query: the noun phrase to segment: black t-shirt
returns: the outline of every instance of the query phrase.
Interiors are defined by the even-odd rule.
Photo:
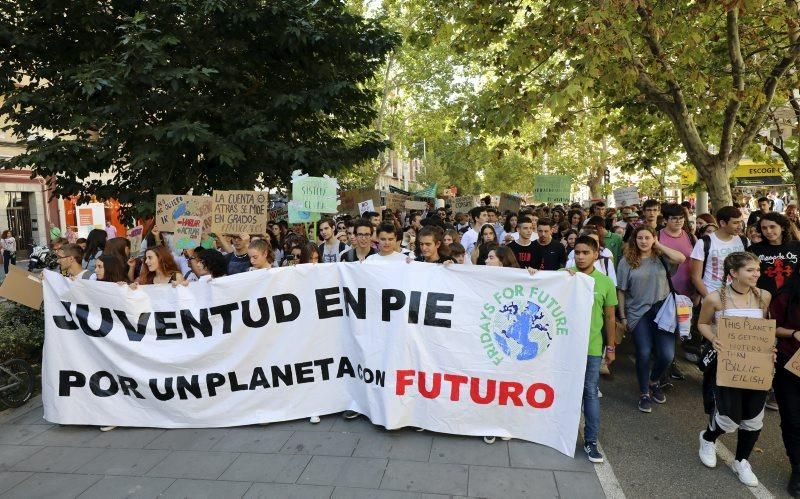
[[[341,259],[339,259],[343,262],[356,262],[360,261],[355,248],[353,248],[342,254]],[[375,249],[371,248],[365,258],[377,253]]]
[[[514,254],[521,268],[528,268],[532,266],[535,242],[531,241],[527,246],[523,246],[516,241],[512,241],[507,246]]]
[[[447,261],[453,261],[451,257],[447,257],[440,255],[439,254],[439,259],[433,262],[428,262],[429,263],[436,263],[441,264],[446,262]],[[420,262],[427,262],[423,256],[420,256],[415,259],[415,261]]]
[[[750,213],[750,214],[747,221],[747,225],[748,227],[752,225],[757,224],[765,213],[763,212],[759,209]]]
[[[800,259],[800,243],[796,242],[792,242],[780,245],[771,245],[767,242],[762,242],[749,246],[748,251],[757,255],[760,261],[760,266],[761,274],[757,283],[757,287],[769,291],[774,297],[777,292],[789,279],[795,272],[798,266]]]
[[[225,255],[226,260],[227,264],[227,274],[232,275],[248,271],[251,266],[249,257],[247,253],[243,255],[239,256],[232,252]]]
[[[558,270],[564,267],[567,260],[567,256],[565,248],[560,242],[553,240],[547,245],[543,245],[538,241],[533,242],[531,245],[533,253],[530,267],[540,270]]]

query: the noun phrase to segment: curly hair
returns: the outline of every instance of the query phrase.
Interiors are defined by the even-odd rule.
[[[777,212],[770,212],[761,216],[758,223],[756,225],[756,229],[765,241],[766,239],[762,231],[762,221],[770,221],[775,223],[781,227],[781,244],[797,241],[799,239],[797,230],[789,218]]]
[[[636,241],[639,233],[645,231],[649,232],[656,240],[656,233],[654,229],[647,225],[641,225],[633,230],[623,250],[623,255],[631,269],[637,269],[641,264],[641,252]],[[662,252],[654,247],[652,249],[652,253],[654,257],[660,257]]]

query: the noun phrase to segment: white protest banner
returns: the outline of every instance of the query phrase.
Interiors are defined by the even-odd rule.
[[[76,208],[77,231],[78,237],[86,238],[93,229],[105,229],[105,212],[103,203],[89,203],[84,205],[78,205]]]
[[[213,202],[211,197],[207,196],[177,195],[170,194],[166,195],[157,195],[156,200],[156,204],[155,227],[161,231],[168,232],[175,232],[175,222],[179,217],[184,216],[199,217],[203,219],[203,232],[206,233],[210,231],[212,206]]]
[[[359,203],[359,215],[362,215],[367,212],[373,212],[375,211],[373,199],[369,199]]]
[[[321,177],[312,177],[302,174],[297,170],[292,173],[292,200],[301,203],[304,211],[320,213],[336,213],[338,204],[337,195],[338,183],[336,179],[327,176]]]
[[[174,247],[179,250],[196,248],[201,245],[202,239],[202,231],[203,219],[199,217],[181,216],[175,222],[176,227],[174,233]]]
[[[628,187],[614,189],[613,193],[615,204],[618,208],[640,204],[640,198],[638,192],[638,186],[630,186]]]
[[[260,191],[213,191],[213,216],[211,226],[211,232],[218,235],[227,234],[264,234],[269,217],[269,206],[268,193]]]
[[[48,270],[45,282],[45,340],[43,370],[44,419],[54,423],[76,425],[180,428],[225,427],[286,420],[355,410],[388,429],[415,426],[438,432],[478,436],[509,436],[545,444],[571,456],[574,452],[579,424],[594,281],[584,275],[542,271],[532,277],[520,269],[397,263],[389,264],[325,263],[247,272],[185,286],[149,285],[134,290],[111,283],[84,280],[72,281]]]

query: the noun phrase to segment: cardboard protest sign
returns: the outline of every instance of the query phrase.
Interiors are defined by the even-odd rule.
[[[0,296],[33,309],[40,310],[43,300],[43,292],[42,281],[38,277],[31,273],[23,270],[14,265],[9,267],[9,272],[0,287]]]
[[[454,213],[468,213],[470,209],[480,205],[480,201],[479,196],[462,196],[454,198],[450,201],[451,208]]]
[[[640,198],[638,192],[638,186],[630,186],[612,190],[617,208],[618,207],[622,207],[636,205],[640,204]]]
[[[213,200],[208,196],[176,195],[169,194],[165,195],[157,195],[156,200],[156,206],[155,227],[159,230],[165,232],[175,232],[175,222],[179,217],[184,216],[200,217],[203,221],[203,233],[210,232],[211,224],[211,216]]]
[[[131,255],[134,256],[138,255],[141,249],[142,244],[143,230],[143,226],[139,225],[127,231],[127,238],[129,239],[131,247]]]
[[[336,213],[338,204],[337,195],[338,183],[335,178],[326,177],[312,177],[305,175],[300,175],[297,170],[293,175],[292,180],[292,200],[301,203],[304,211],[320,213]]]
[[[375,209],[374,204],[372,199],[368,199],[368,200],[360,202],[359,205],[359,214],[363,216],[364,213],[369,212],[375,212]]]
[[[211,232],[215,234],[264,234],[267,229],[266,225],[269,218],[268,193],[259,191],[213,191],[213,214],[211,228]]]
[[[199,217],[182,216],[175,221],[176,227],[174,234],[174,247],[179,250],[188,249],[193,249],[201,245],[202,241],[202,229],[203,219]]]
[[[800,378],[800,348],[787,362],[784,367],[791,372]]]
[[[718,321],[718,338],[723,345],[722,350],[718,353],[717,384],[723,386],[756,390],[770,390],[772,383],[774,366],[772,358],[775,341],[775,320],[741,317],[729,317],[721,316]]]
[[[428,209],[428,203],[425,201],[419,201],[407,200],[404,204],[405,208],[409,210],[421,210],[423,211]]]
[[[384,204],[387,209],[390,209],[395,212],[401,212],[405,210],[405,201],[409,199],[409,197],[405,195],[397,193],[389,192],[385,193],[385,200]]]
[[[302,203],[291,201],[288,204],[288,219],[289,223],[312,223],[320,220],[321,216],[320,213],[314,212],[310,212],[303,210],[303,207]]]
[[[564,175],[534,175],[534,182],[533,197],[536,202],[543,203],[566,204],[570,202],[571,197],[572,177]]]
[[[522,199],[520,197],[512,195],[513,194],[502,193],[499,200],[498,209],[501,213],[508,211],[514,212],[518,212],[521,206]]]

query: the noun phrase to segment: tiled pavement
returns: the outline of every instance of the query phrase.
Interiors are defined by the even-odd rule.
[[[547,497],[582,498],[604,497],[597,475],[580,450],[574,460],[543,446],[520,441],[502,442],[487,446],[481,439],[407,430],[388,432],[363,418],[347,422],[337,415],[324,417],[319,425],[311,425],[305,420],[259,426],[213,429],[181,429],[171,430],[120,428],[103,434],[97,428],[52,425],[43,420],[41,403],[37,398],[16,411],[0,412],[0,498],[78,497],[83,498],[144,497],[348,498],[385,499],[461,497],[532,498]]]

